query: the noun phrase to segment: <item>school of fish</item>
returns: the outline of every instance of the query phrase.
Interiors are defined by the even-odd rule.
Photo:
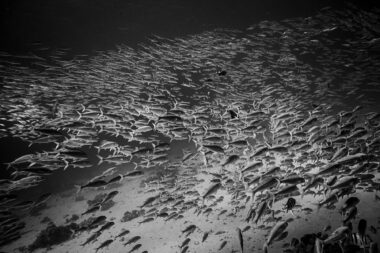
[[[96,56],[77,55],[71,60],[66,49],[57,49],[48,57],[34,55],[20,56],[0,52],[0,138],[18,138],[35,151],[5,162],[4,167],[8,176],[0,180],[0,252],[30,252],[42,249],[29,246],[46,226],[71,226],[69,239],[50,247],[57,252],[296,252],[290,238],[299,236],[297,229],[318,232],[308,219],[331,219],[332,229],[325,229],[327,238],[318,238],[314,249],[321,253],[326,246],[340,242],[348,236],[349,224],[362,219],[363,200],[374,208],[368,232],[374,242],[379,242],[380,210],[380,110],[378,100],[380,96],[380,60],[380,30],[375,29],[380,10],[363,11],[350,4],[343,12],[325,8],[314,16],[261,22],[243,30],[219,29],[181,38],[170,39],[154,36],[136,49],[120,44],[113,51],[97,52]],[[95,168],[102,168],[98,175],[72,184],[69,191],[71,200],[61,207],[52,205],[61,197],[51,191],[27,200],[21,198],[23,193],[38,186],[56,174],[82,170],[90,175]],[[64,222],[65,210],[76,210],[77,221]],[[41,218],[49,215],[54,224],[40,224]],[[128,219],[119,214],[120,210],[136,215]],[[30,212],[40,208],[41,215],[31,217]],[[327,225],[321,221],[320,230]],[[71,203],[80,209],[70,208]]]

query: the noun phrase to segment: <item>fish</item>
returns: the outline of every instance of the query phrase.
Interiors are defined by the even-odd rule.
[[[83,246],[84,246],[93,241],[97,239],[101,234],[102,233],[96,232],[90,236],[83,244],[80,245]]]
[[[96,248],[96,252],[98,252],[98,250],[99,250],[110,245],[113,241],[112,239],[109,239],[107,240],[103,242],[102,242],[100,246]]]
[[[92,213],[100,210],[101,209],[101,205],[99,204],[91,207],[81,214],[82,216],[86,214]]]
[[[337,222],[339,213],[345,214],[347,227],[360,206],[357,199],[361,192],[373,193],[375,199],[366,199],[366,204],[377,204],[380,134],[380,114],[377,109],[375,95],[379,93],[377,63],[371,52],[379,50],[380,40],[374,26],[378,15],[376,7],[364,9],[359,5],[347,5],[343,9],[325,8],[310,16],[258,22],[244,31],[237,29],[220,29],[207,31],[182,38],[149,37],[147,42],[134,48],[122,44],[108,50],[98,50],[95,55],[77,55],[70,57],[70,49],[51,50],[36,43],[31,44],[31,54],[16,55],[11,52],[0,52],[1,78],[0,117],[0,137],[6,144],[13,139],[25,144],[25,154],[5,162],[6,178],[0,179],[0,245],[8,244],[12,250],[24,236],[23,226],[29,227],[29,220],[20,220],[18,212],[29,211],[33,214],[51,204],[52,195],[33,196],[27,200],[17,193],[51,182],[57,174],[94,168],[92,179],[77,187],[79,193],[84,188],[96,195],[100,188],[142,185],[134,197],[145,196],[137,210],[126,213],[125,218],[142,215],[140,222],[160,218],[177,223],[188,218],[191,211],[205,219],[205,226],[215,218],[236,223],[247,210],[245,220],[256,224],[262,220],[257,229],[271,230],[271,224],[280,222],[294,209],[302,204],[300,224],[311,215],[321,216],[304,203],[308,198],[320,208],[324,206]],[[113,190],[100,194],[82,213],[89,214],[108,209],[114,212],[113,201],[122,209],[130,202],[132,194],[118,198]],[[101,232],[103,227],[112,222],[102,217],[93,227],[82,227],[78,231],[94,229]],[[287,237],[287,230],[273,237],[272,243]],[[284,209],[274,203],[283,198],[286,204]],[[316,240],[315,248],[322,250],[323,241]],[[306,64],[303,58],[310,56],[315,64]],[[201,246],[194,242],[194,252],[201,251]],[[341,39],[340,33],[349,34],[348,40]],[[186,244],[179,251],[191,251]],[[90,222],[100,217],[96,213]],[[190,229],[186,234],[191,235],[195,230]],[[85,196],[75,196],[78,201]],[[92,231],[89,237],[98,235]],[[370,224],[376,227],[371,217]]]
[[[226,161],[222,164],[222,167],[224,167],[237,161],[237,159],[238,161],[240,157],[237,155],[232,155],[228,157]]]
[[[265,210],[267,210],[268,206],[267,202],[264,200],[265,201],[261,201],[256,210],[256,215],[253,221],[256,224],[263,214],[264,214]]]
[[[268,236],[264,244],[263,248],[264,252],[268,252],[268,248],[270,245],[275,239],[276,238],[280,236],[288,226],[288,221],[280,221],[273,227]]]
[[[252,190],[252,194],[255,195],[256,193],[272,187],[279,184],[279,179],[275,177],[270,177],[263,179],[261,183],[254,188]]]
[[[124,242],[124,246],[134,243],[140,240],[141,238],[141,236],[135,236],[131,238],[125,243]]]
[[[182,233],[185,233],[186,235],[187,236],[194,232],[197,227],[198,226],[191,224],[193,225],[190,225],[183,230]]]
[[[102,223],[107,219],[107,217],[102,215],[103,216],[98,216],[94,218],[96,219],[93,219],[91,223],[87,226],[87,228],[91,228],[89,229],[96,227]]]
[[[356,197],[351,197],[347,199],[341,209],[340,208],[341,213],[345,213],[346,211],[352,207],[357,205],[360,201],[360,199]]]
[[[128,230],[124,230],[120,232],[115,238],[122,237],[130,233],[130,231]]]
[[[244,252],[243,237],[242,232],[240,228],[236,228],[236,229],[238,236],[240,248],[242,253]]]
[[[83,185],[79,186],[81,185],[75,185],[75,186],[77,189],[77,194],[78,194],[85,188],[94,188],[103,187],[107,185],[109,183],[103,180],[96,180],[98,181],[93,181],[86,183],[88,184]]]
[[[137,244],[135,245],[134,245],[130,251],[127,252],[131,253],[137,250],[142,247],[142,244]]]
[[[109,201],[115,197],[119,192],[120,191],[111,191],[113,192],[109,192],[100,203],[100,205],[101,205]]]
[[[288,213],[288,211],[292,211],[292,210],[296,204],[296,200],[293,198],[292,197],[288,198],[288,199],[285,205],[284,204],[284,208]]]
[[[156,195],[151,197],[150,197],[144,201],[144,203],[139,207],[142,208],[152,203],[157,200],[160,196],[161,195]]]
[[[103,231],[108,229],[112,227],[115,223],[111,221],[109,222],[108,222],[105,224],[97,231],[94,233],[99,233],[103,232]]]
[[[346,211],[344,215],[343,224],[345,224],[350,221],[350,220],[355,219],[356,216],[358,212],[358,210],[356,206],[353,206],[351,207],[347,210]]]
[[[222,188],[221,187],[221,183],[219,182],[212,184],[206,191],[202,196],[202,198],[203,200],[212,194],[213,194],[218,191],[218,189]]]
[[[210,232],[205,232],[202,237],[202,242],[204,242],[208,237]]]
[[[346,226],[343,226],[339,227],[330,234],[327,238],[323,240],[323,244],[327,244],[336,242],[344,238],[345,238],[346,234],[349,232],[349,228]]]
[[[151,218],[147,218],[140,222],[138,223],[140,224],[149,222],[154,221],[154,218],[150,217]]]
[[[186,247],[184,246],[188,246],[187,245],[190,241],[191,239],[190,238],[186,238],[182,243],[180,247],[181,248]]]
[[[226,246],[227,242],[228,241],[223,241],[219,247],[218,251],[219,250],[220,251],[221,250]]]
[[[189,248],[189,246],[184,246],[186,247],[182,248],[181,253],[183,253],[187,252],[187,251]]]

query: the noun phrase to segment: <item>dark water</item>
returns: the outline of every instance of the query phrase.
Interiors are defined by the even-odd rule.
[[[36,50],[36,43],[38,47],[59,48],[69,48],[75,54],[95,52],[93,51],[112,49],[118,44],[124,44],[135,46],[139,43],[146,41],[146,37],[155,34],[170,38],[197,33],[216,28],[231,28],[244,29],[248,26],[262,20],[278,20],[293,17],[305,17],[315,14],[319,9],[328,6],[338,9],[345,8],[340,1],[293,1],[289,3],[282,1],[237,1],[226,0],[218,1],[214,0],[206,1],[165,0],[161,1],[147,0],[134,0],[124,1],[120,0],[100,1],[79,0],[63,1],[58,0],[52,1],[45,0],[27,1],[23,0],[9,1],[1,1],[1,23],[2,39],[0,43],[0,49],[4,51],[28,53]],[[352,1],[367,9],[376,5],[376,1]]]
[[[110,246],[100,250],[106,252],[123,252],[134,244],[125,247],[115,237],[123,227],[132,230],[125,240],[139,234],[142,246],[137,252],[180,252],[179,246],[186,238],[181,232],[192,223],[198,227],[191,237],[188,252],[215,252],[227,241],[221,252],[237,251],[239,247],[235,229],[251,226],[243,235],[245,250],[261,251],[265,239],[278,220],[272,220],[270,212],[264,213],[258,224],[244,222],[249,206],[258,204],[254,197],[248,198],[252,189],[246,188],[237,172],[247,164],[250,156],[262,145],[288,145],[294,140],[287,134],[300,131],[296,139],[309,142],[309,149],[297,150],[289,146],[286,153],[268,152],[253,158],[265,162],[253,175],[263,175],[272,164],[282,168],[277,177],[281,179],[295,172],[310,182],[310,175],[318,172],[343,145],[336,139],[342,134],[345,124],[355,122],[343,137],[365,128],[364,139],[346,140],[345,145],[355,153],[368,152],[367,162],[378,167],[353,177],[373,176],[368,180],[362,178],[352,187],[356,191],[321,209],[315,207],[330,190],[324,184],[302,198],[292,193],[297,203],[295,214],[280,212],[287,198],[282,198],[270,207],[276,217],[283,220],[291,218],[285,239],[273,243],[269,252],[281,252],[293,238],[301,238],[304,234],[321,232],[326,225],[331,225],[332,231],[343,224],[339,210],[348,196],[359,198],[358,215],[351,221],[356,229],[360,218],[366,219],[369,226],[379,229],[379,148],[368,144],[379,137],[379,120],[375,113],[380,113],[379,62],[380,27],[378,21],[380,10],[374,2],[343,4],[327,1],[295,2],[290,5],[282,1],[265,1],[258,3],[248,1],[1,1],[2,36],[1,47],[1,163],[8,163],[25,154],[41,154],[27,161],[56,170],[37,186],[29,187],[25,184],[11,191],[6,181],[2,182],[1,194],[17,194],[17,203],[37,199],[45,193],[52,194],[39,211],[14,207],[13,202],[2,205],[1,210],[12,210],[20,223],[25,221],[25,228],[20,230],[21,239],[11,241],[3,247],[6,252],[26,251],[46,225],[42,221],[46,216],[57,225],[68,225],[67,218],[83,213],[89,206],[86,201],[113,190],[119,190],[110,209],[96,212],[93,216],[104,215],[116,225],[102,233],[98,240],[85,247],[79,246],[94,232],[87,229],[52,247],[52,252],[92,252],[108,239],[114,240]],[[154,215],[154,222],[138,223],[153,217],[148,214],[126,223],[121,221],[125,211],[140,210],[141,203],[158,193],[164,201],[168,196],[179,202],[180,209],[163,201],[143,209],[147,212],[152,207],[180,214],[182,218],[166,221]],[[105,179],[132,172],[134,167],[134,161],[143,176],[126,178],[119,183],[75,193],[75,185],[83,185],[111,167],[116,167],[115,173]],[[128,154],[139,148],[149,148],[163,142],[169,142],[163,165],[152,154],[134,155],[132,160],[114,164],[110,162],[97,163],[124,150]],[[205,137],[221,136],[225,154],[208,154],[204,164]],[[86,153],[85,168],[80,167],[80,159],[63,156],[64,146],[76,145],[80,141],[79,149]],[[216,178],[222,178],[223,188],[217,191],[202,205],[201,196]],[[244,117],[258,109],[262,116],[255,116],[261,123],[252,133],[241,130],[249,124]],[[186,120],[182,123],[159,123],[163,111],[175,111],[177,107],[181,109],[173,114]],[[26,176],[11,177],[11,173],[26,169],[22,166],[8,169],[6,164],[2,164],[0,174],[2,179],[18,180]],[[59,137],[45,143],[33,143],[46,136],[35,129],[61,130]],[[157,128],[137,136],[143,143],[130,138],[128,131],[137,132],[141,126]],[[230,155],[239,155],[239,161],[223,170],[221,165]],[[224,144],[242,138],[250,142],[243,149]],[[102,145],[104,140],[117,143],[116,149],[101,148],[98,154],[95,147]],[[340,169],[337,173],[340,179],[361,162]],[[324,125],[330,116],[339,122],[330,129]],[[317,121],[310,126],[301,126],[309,117],[315,116]],[[374,241],[379,243],[379,235],[372,230],[369,234]],[[229,117],[228,109],[236,110],[238,120]],[[228,129],[227,133],[210,133],[213,128]],[[181,160],[190,152],[198,155],[188,161]],[[285,137],[278,138],[277,129],[285,129]],[[210,231],[210,237],[202,244],[202,234]],[[300,117],[300,123],[290,123],[294,117]],[[280,188],[274,186],[267,193],[272,194]],[[292,116],[283,120],[280,116],[288,113]],[[78,223],[89,217],[85,215],[79,218]],[[63,161],[68,161],[68,168],[64,169]],[[320,135],[315,142],[314,131]],[[297,188],[304,188],[306,184],[300,183]],[[89,146],[82,141],[93,141]],[[182,198],[191,204],[182,204]],[[50,164],[57,159],[58,165]],[[325,184],[329,177],[323,176]]]

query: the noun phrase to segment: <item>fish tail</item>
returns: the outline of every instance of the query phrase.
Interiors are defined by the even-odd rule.
[[[298,189],[301,195],[301,198],[303,198],[304,194],[304,188],[303,190],[300,186]]]
[[[268,253],[268,244],[265,242],[263,246],[263,251],[264,253]]]
[[[80,106],[82,107],[82,112],[84,112],[86,108],[81,102]]]
[[[97,117],[100,118],[103,116],[103,111],[101,107],[99,107],[100,115]]]
[[[314,204],[317,208],[317,212],[319,212],[320,208],[324,205],[321,203],[313,203],[313,206]]]
[[[78,115],[77,121],[81,119],[82,115],[79,111],[76,111]]]
[[[9,163],[2,163],[5,164],[8,166],[6,168],[7,170],[11,167],[12,163],[11,162]]]
[[[98,164],[96,165],[101,165],[99,164],[103,163],[103,157],[99,156],[101,155],[96,155],[99,160]]]
[[[54,142],[56,145],[54,149],[55,150],[57,150],[60,144],[59,142]]]
[[[74,184],[75,188],[77,188],[76,194],[79,194],[81,192],[82,188],[83,187],[79,185],[75,185]]]
[[[64,158],[63,162],[64,160],[65,165],[66,166],[62,169],[65,170],[68,168],[69,164]]]

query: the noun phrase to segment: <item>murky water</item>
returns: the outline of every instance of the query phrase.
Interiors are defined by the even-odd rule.
[[[380,115],[379,58],[380,42],[378,25],[379,9],[363,10],[351,5],[342,10],[326,8],[311,16],[258,22],[242,30],[220,28],[174,38],[150,36],[149,41],[134,48],[121,44],[110,50],[102,50],[93,55],[77,55],[71,59],[71,50],[57,49],[48,54],[18,55],[1,52],[1,140],[4,147],[9,144],[13,159],[4,159],[8,164],[1,171],[1,243],[3,251],[68,252],[222,252],[241,251],[237,227],[242,231],[243,252],[261,251],[267,241],[269,252],[294,251],[298,246],[291,243],[292,239],[323,232],[317,236],[323,240],[339,227],[352,225],[355,233],[360,219],[366,219],[368,226],[366,233],[375,242],[379,243],[379,179]],[[347,212],[353,214],[345,222],[341,210],[346,200],[357,197],[360,202],[348,205]],[[272,237],[275,225],[286,221],[287,227]],[[282,209],[290,197],[296,201],[289,211]],[[125,235],[116,237],[124,229],[131,231]],[[333,243],[326,242],[326,253]],[[254,217],[246,217],[252,209]],[[96,217],[99,222],[89,226]],[[51,222],[62,228],[52,228]],[[94,239],[84,244],[92,235]]]

